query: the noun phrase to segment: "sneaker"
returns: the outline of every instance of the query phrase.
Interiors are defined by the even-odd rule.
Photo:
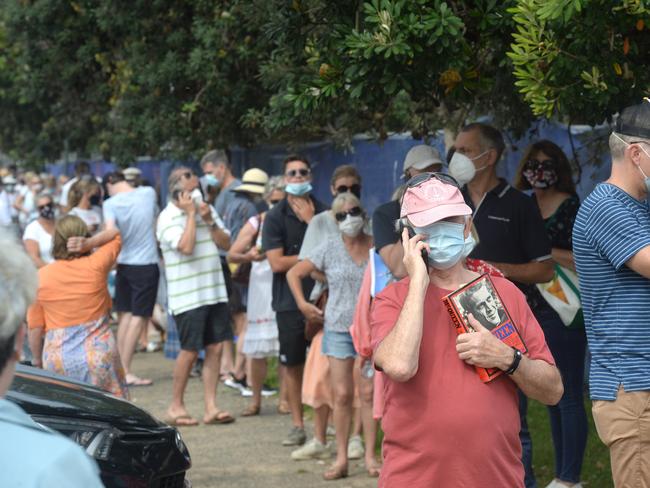
[[[567,485],[560,483],[557,479],[553,479],[545,488],[567,488]],[[583,486],[580,481],[579,483],[574,484],[571,488],[583,488]]]
[[[326,436],[329,438],[334,438],[336,434],[335,428],[331,425],[328,425],[326,431]]]
[[[295,450],[291,454],[291,458],[296,461],[303,460],[320,459],[322,460],[331,458],[330,443],[324,444],[319,441],[315,438],[313,438],[301,447]]]
[[[347,450],[347,454],[349,459],[360,459],[364,457],[365,451],[362,441],[361,437],[358,435],[353,435],[349,440]]]
[[[262,385],[261,395],[264,397],[269,397],[274,395],[278,393],[278,390],[269,386],[265,384]]]
[[[248,387],[246,380],[246,376],[240,380],[236,379],[232,373],[224,382],[225,385],[231,388],[236,389],[241,391],[246,388]]]
[[[240,390],[241,392],[241,396],[246,397],[252,397],[253,395],[253,393],[250,387],[246,386]]]
[[[286,439],[282,441],[282,446],[294,446],[303,445],[306,440],[306,436],[304,428],[293,426],[290,431]]]

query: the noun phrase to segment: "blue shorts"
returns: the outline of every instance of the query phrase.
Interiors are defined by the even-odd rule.
[[[356,357],[357,353],[353,344],[352,338],[349,332],[338,332],[325,329],[322,341],[322,347],[321,351],[324,355],[333,357],[339,359],[347,359]]]

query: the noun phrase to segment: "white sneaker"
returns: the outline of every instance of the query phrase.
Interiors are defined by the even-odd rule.
[[[361,437],[358,435],[353,435],[349,440],[347,450],[347,455],[349,459],[360,459],[364,457],[365,451]]]
[[[297,461],[301,460],[322,459],[329,459],[331,456],[330,447],[330,443],[324,444],[319,441],[315,438],[312,439],[299,448],[295,450],[291,453],[291,458]]]
[[[567,485],[564,484],[557,481],[557,479],[553,479],[545,488],[567,488]],[[580,482],[575,484],[570,488],[583,488],[583,486]]]
[[[336,434],[335,428],[331,425],[328,425],[326,431],[326,436],[330,438],[334,438]]]

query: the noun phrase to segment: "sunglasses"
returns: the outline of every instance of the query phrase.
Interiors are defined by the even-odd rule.
[[[275,205],[282,201],[283,200],[279,199],[277,200],[271,200],[268,202],[272,205]]]
[[[37,207],[39,211],[48,208],[52,208],[53,206],[52,202],[47,204],[38,206]]]
[[[539,160],[534,159],[530,158],[532,159],[528,159],[526,165],[530,168],[541,166],[545,168],[551,168],[555,166],[555,161],[551,159]]]
[[[346,212],[344,211],[339,212],[335,213],[335,219],[339,222],[343,222],[346,218],[349,215],[353,217],[358,216],[362,214],[362,210],[359,206],[355,206]]]
[[[293,178],[293,177],[297,177],[299,175],[303,177],[309,176],[311,172],[310,169],[306,169],[302,169],[294,170],[290,170],[285,173],[285,176]]]
[[[342,185],[341,185],[335,188],[336,192],[338,194],[349,192],[357,196],[360,196],[361,190],[361,186],[358,184],[354,184],[350,186]]]
[[[191,171],[187,171],[183,173],[182,172],[182,176],[187,179],[188,179],[192,178],[195,174],[195,173]]]
[[[460,188],[458,181],[450,175],[444,173],[434,172],[430,172],[428,173],[422,173],[411,178],[406,184],[407,188],[412,188],[418,186],[431,179],[437,179],[442,182]]]

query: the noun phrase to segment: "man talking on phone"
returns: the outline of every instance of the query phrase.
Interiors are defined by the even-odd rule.
[[[173,377],[173,397],[165,419],[170,425],[185,426],[197,425],[199,421],[190,416],[184,404],[184,393],[191,369],[201,349],[206,349],[202,377],[204,385],[205,403],[203,422],[207,424],[225,424],[235,420],[230,414],[217,408],[216,395],[223,342],[233,338],[227,304],[228,298],[218,248],[226,249],[230,248],[230,234],[212,206],[203,201],[199,188],[199,179],[193,171],[185,167],[180,167],[171,172],[168,182],[170,201],[159,216],[156,233],[164,258],[168,292],[168,307],[177,325],[181,348],[176,361]]]

